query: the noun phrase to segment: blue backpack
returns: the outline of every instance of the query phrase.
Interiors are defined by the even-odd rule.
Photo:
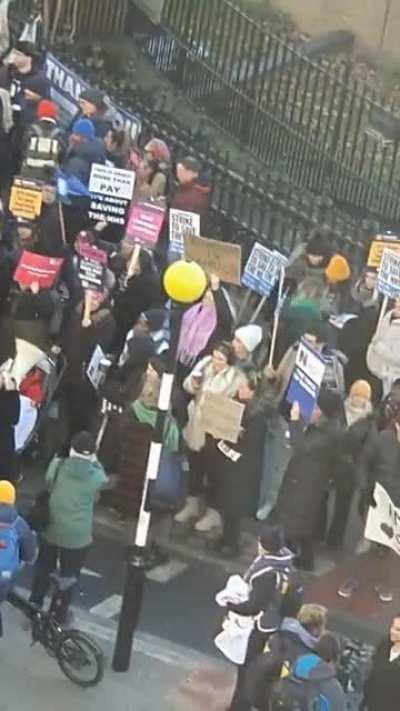
[[[15,521],[11,524],[0,523],[0,583],[6,581],[11,581],[18,570],[20,565],[20,541],[15,526]]]
[[[274,683],[271,690],[269,711],[330,711],[331,705],[329,701],[321,692],[319,681],[305,677],[304,671],[308,675],[319,660],[314,654],[301,656],[292,667],[286,663],[283,664],[280,679]],[[298,675],[300,668],[303,673]]]

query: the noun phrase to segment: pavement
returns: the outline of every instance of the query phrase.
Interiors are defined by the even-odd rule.
[[[155,523],[154,534],[169,552],[169,562],[152,570],[147,576],[144,600],[129,674],[115,674],[110,668],[122,597],[126,544],[132,540],[134,522],[123,522],[105,506],[99,506],[96,513],[95,540],[80,581],[80,589],[74,600],[75,626],[95,636],[102,643],[108,663],[105,679],[98,688],[84,691],[76,688],[64,678],[54,659],[49,658],[41,648],[30,649],[27,633],[23,631],[20,613],[6,606],[6,644],[0,644],[2,658],[1,673],[8,683],[1,686],[0,711],[23,711],[34,697],[39,711],[53,711],[56,697],[58,711],[70,710],[72,701],[75,709],[107,711],[115,704],[121,710],[172,709],[176,711],[221,711],[227,707],[234,679],[234,669],[218,653],[212,641],[221,625],[221,613],[214,601],[215,595],[224,585],[229,574],[243,572],[254,553],[258,523],[250,522],[246,527],[240,560],[226,560],[213,557],[206,551],[203,538],[188,528],[173,525],[169,517]],[[336,590],[346,573],[346,556],[321,548],[318,553],[316,574],[303,576],[307,600],[324,604],[329,608],[329,628],[339,634],[373,644],[380,638],[393,613],[400,608],[400,569],[398,573],[394,604],[387,606],[378,603],[372,589],[364,585],[351,601],[344,601],[337,597]],[[41,465],[29,463],[24,467],[25,479],[19,493],[19,502],[23,508],[41,484]],[[25,568],[17,583],[29,594],[31,570]],[[365,555],[363,566],[368,573],[370,559]],[[350,537],[358,536],[357,531],[353,530]]]

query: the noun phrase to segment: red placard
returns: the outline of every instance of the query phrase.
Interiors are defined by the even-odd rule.
[[[38,283],[41,289],[50,288],[52,287],[58,275],[64,260],[61,258],[54,258],[45,256],[27,251],[23,251],[18,265],[14,275],[14,281],[26,286],[31,286],[34,282]]]
[[[166,208],[145,202],[137,202],[132,207],[129,217],[126,233],[126,237],[129,242],[152,246],[157,243],[165,217]]]

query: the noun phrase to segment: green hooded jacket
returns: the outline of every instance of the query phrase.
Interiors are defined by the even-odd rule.
[[[61,463],[54,487],[53,482],[60,461],[57,457],[52,460],[46,474],[46,483],[51,491],[50,504],[50,522],[43,535],[47,542],[61,547],[75,549],[87,547],[92,541],[94,508],[100,489],[106,484],[107,478],[103,468],[99,463],[80,456],[70,456]]]

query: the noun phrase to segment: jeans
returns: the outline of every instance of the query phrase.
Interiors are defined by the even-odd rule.
[[[58,564],[61,577],[78,577],[87,557],[89,547],[74,549],[62,548],[42,540],[39,554],[34,571],[34,576],[30,601],[41,607],[50,585],[50,574],[57,570]],[[74,587],[63,594],[59,612],[59,619],[61,623],[65,619],[67,611],[72,599]]]

